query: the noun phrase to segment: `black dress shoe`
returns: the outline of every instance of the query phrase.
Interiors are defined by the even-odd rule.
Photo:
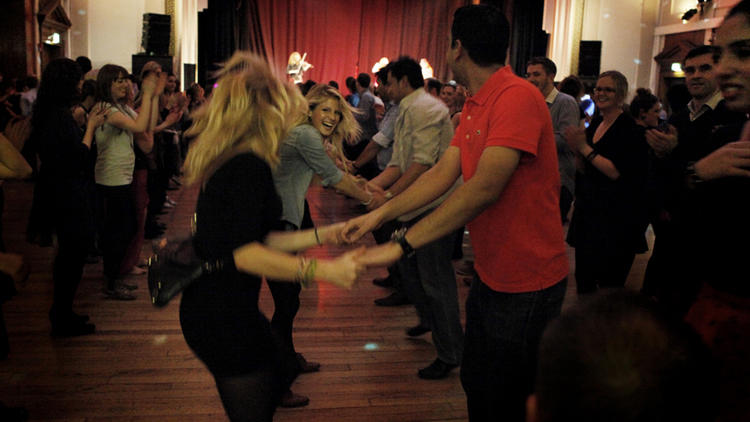
[[[431,331],[431,328],[421,324],[419,324],[406,330],[406,334],[411,337],[417,337]]]
[[[29,416],[28,412],[25,408],[21,407],[7,407],[4,403],[0,402],[0,420],[8,422],[24,422],[28,420]]]
[[[449,364],[444,362],[438,358],[432,363],[428,366],[419,370],[418,373],[419,378],[424,379],[428,379],[432,380],[441,379],[445,378],[450,372],[452,370],[458,366],[458,365]]]
[[[309,397],[293,393],[291,390],[288,390],[282,397],[279,404],[280,407],[289,408],[301,407],[305,406],[309,404]]]
[[[392,277],[389,276],[385,278],[377,278],[372,280],[373,284],[379,287],[390,288],[390,287],[394,287],[394,281]]]
[[[73,321],[65,323],[55,323],[52,325],[51,336],[57,338],[62,338],[73,337],[92,334],[95,332],[95,325],[90,323],[80,322],[71,322]]]
[[[300,373],[307,373],[316,372],[320,370],[320,363],[311,361],[307,361],[301,353],[296,353],[296,357]]]
[[[379,306],[398,306],[411,304],[411,302],[405,294],[397,291],[386,297],[377,299],[373,302]]]

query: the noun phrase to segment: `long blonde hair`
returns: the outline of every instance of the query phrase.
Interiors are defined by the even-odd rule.
[[[307,112],[298,120],[297,124],[310,123],[309,114],[320,104],[329,99],[334,99],[338,104],[342,117],[328,140],[335,148],[336,154],[343,162],[343,141],[354,142],[359,138],[361,131],[360,127],[353,114],[360,113],[348,103],[338,90],[326,84],[317,84],[310,89],[305,97],[309,107]]]
[[[272,70],[266,60],[252,53],[236,52],[217,73],[218,80],[210,99],[193,114],[194,122],[186,134],[197,137],[190,149],[184,166],[189,183],[200,182],[205,183],[218,168],[231,158],[241,153],[252,152],[273,167],[279,162],[278,151],[279,145],[300,114],[305,112],[305,102],[297,88],[287,83]]]

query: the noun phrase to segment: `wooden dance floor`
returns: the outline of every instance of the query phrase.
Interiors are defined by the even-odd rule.
[[[96,334],[68,339],[51,339],[47,315],[52,299],[51,267],[54,250],[25,243],[25,227],[32,196],[31,182],[8,182],[4,184],[6,202],[3,222],[5,243],[10,252],[22,253],[32,265],[31,277],[14,298],[2,305],[9,333],[11,351],[8,359],[0,362],[0,400],[7,405],[27,407],[32,421],[227,421],[210,374],[184,343],[178,319],[179,298],[161,310],[150,305],[145,276],[131,276],[131,281],[139,285],[137,301],[123,302],[104,299],[102,292],[101,263],[87,265],[76,299],[75,312],[88,314],[96,325]],[[420,380],[415,372],[436,358],[429,334],[411,339],[403,331],[418,322],[413,306],[377,307],[372,300],[390,294],[389,290],[374,286],[370,280],[387,274],[381,269],[372,269],[349,291],[322,284],[301,292],[301,308],[295,322],[295,344],[298,351],[323,365],[318,373],[300,375],[292,389],[311,398],[308,407],[278,410],[274,421],[467,421],[466,405],[457,369],[447,379],[435,381]],[[308,196],[314,221],[319,225],[344,220],[359,213],[356,202],[321,188],[313,188]],[[197,188],[186,187],[168,194],[179,205],[160,220],[168,224],[168,236],[187,231],[197,195]],[[648,255],[637,256],[627,287],[638,289]],[[274,308],[265,284],[261,296],[261,309],[270,317]],[[307,253],[318,257],[337,255],[341,251],[330,248],[315,248]],[[462,315],[468,288],[459,276],[458,287]],[[570,278],[566,306],[576,302],[574,277]],[[141,255],[145,258],[151,253],[151,243],[146,241]],[[464,243],[465,256],[471,257],[470,246]],[[361,243],[374,244],[370,235]]]

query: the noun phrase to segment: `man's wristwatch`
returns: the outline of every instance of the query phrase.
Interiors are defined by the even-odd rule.
[[[704,181],[701,177],[697,175],[695,167],[695,162],[689,162],[687,166],[685,171],[685,175],[689,184],[693,186],[700,183]]]
[[[405,235],[408,229],[404,227],[395,231],[394,231],[391,237],[393,241],[399,244],[403,250],[404,256],[409,257],[413,256],[416,252],[414,248],[409,244],[405,237]]]

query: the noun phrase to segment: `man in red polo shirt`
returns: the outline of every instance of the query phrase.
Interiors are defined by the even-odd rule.
[[[436,210],[405,232],[394,233],[394,241],[369,249],[361,259],[368,265],[387,264],[464,225],[468,225],[475,254],[475,267],[478,274],[472,285],[466,305],[466,330],[461,379],[467,398],[470,421],[523,421],[526,396],[532,391],[538,344],[546,324],[560,313],[567,283],[568,264],[558,206],[560,183],[552,122],[544,99],[537,88],[515,75],[505,62],[510,30],[507,20],[498,9],[485,4],[460,7],[455,13],[451,31],[451,45],[447,58],[456,80],[475,94],[466,103],[452,143],[439,162],[403,192],[372,212],[349,221],[343,231],[344,238],[351,242],[383,223],[419,207],[442,194],[462,175],[465,183],[451,194]]]

